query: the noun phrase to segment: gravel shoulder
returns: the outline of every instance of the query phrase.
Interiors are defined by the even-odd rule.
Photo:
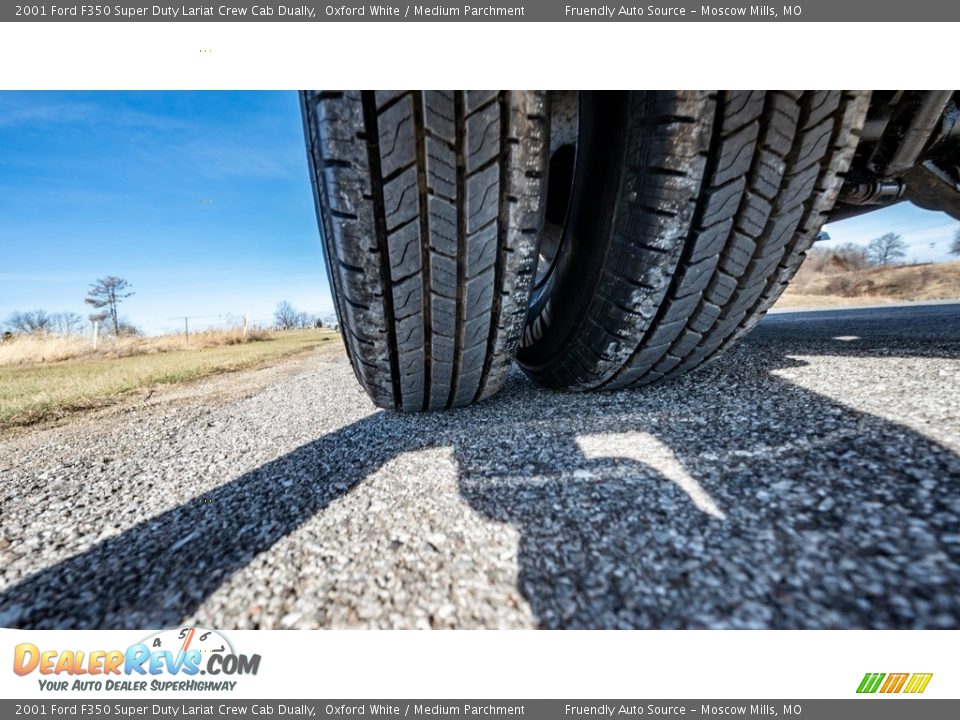
[[[340,627],[957,628],[960,616],[960,305],[777,314],[768,318],[746,341],[706,368],[669,384],[599,395],[553,393],[537,388],[516,371],[499,397],[460,411],[411,416],[376,410],[364,396],[342,352],[318,353],[271,368],[216,377],[56,425],[7,433],[0,441],[0,626],[49,628],[158,627],[186,621],[221,628]]]

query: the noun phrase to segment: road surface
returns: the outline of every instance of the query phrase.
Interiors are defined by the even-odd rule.
[[[461,411],[410,417],[375,410],[362,393],[342,353],[333,352],[167,390],[53,427],[8,432],[0,441],[0,625],[45,628],[159,627],[188,622],[219,628],[339,627],[960,628],[960,304],[924,306],[773,314],[743,343],[707,368],[669,384],[613,394],[575,395],[538,390],[517,372],[497,399]]]

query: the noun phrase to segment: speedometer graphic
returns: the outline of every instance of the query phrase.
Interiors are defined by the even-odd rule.
[[[152,651],[167,651],[172,653],[174,657],[192,650],[199,651],[203,658],[215,653],[224,653],[233,654],[234,650],[229,640],[217,631],[199,626],[185,626],[177,628],[170,628],[150,636],[143,641]]]

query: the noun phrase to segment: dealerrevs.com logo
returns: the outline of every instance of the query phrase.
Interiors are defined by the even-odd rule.
[[[233,691],[238,683],[233,677],[257,674],[261,659],[259,654],[239,654],[221,633],[201,627],[181,627],[163,631],[121,650],[103,650],[45,649],[28,642],[15,645],[13,669],[19,677],[36,674],[40,689],[47,691],[101,691],[138,692],[147,690],[192,691]]]
[[[932,673],[868,673],[864,675],[857,689],[857,694],[871,694],[875,693],[888,694],[919,694],[924,692],[933,677]]]

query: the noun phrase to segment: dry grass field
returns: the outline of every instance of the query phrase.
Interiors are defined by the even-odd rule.
[[[250,343],[271,339],[271,332],[258,328],[249,329],[245,335],[239,327],[221,330],[209,330],[192,333],[188,339],[181,335],[172,335],[149,337],[132,336],[115,339],[111,337],[104,338],[95,351],[89,337],[76,335],[47,335],[39,334],[18,336],[9,341],[0,343],[0,366],[37,364],[92,357],[115,358]]]
[[[105,343],[97,352],[93,351],[89,338],[43,336],[21,337],[0,344],[0,428],[29,424],[59,416],[72,411],[104,406],[129,393],[162,384],[173,383],[266,364],[281,358],[325,347],[340,347],[339,333],[328,330],[306,330],[268,333],[264,331],[250,332],[245,340],[238,330],[192,334],[188,346],[182,336],[122,339],[114,343]]]
[[[848,270],[837,268],[814,270],[808,258],[787,290],[774,308],[818,308],[960,298],[960,262],[887,266]]]

